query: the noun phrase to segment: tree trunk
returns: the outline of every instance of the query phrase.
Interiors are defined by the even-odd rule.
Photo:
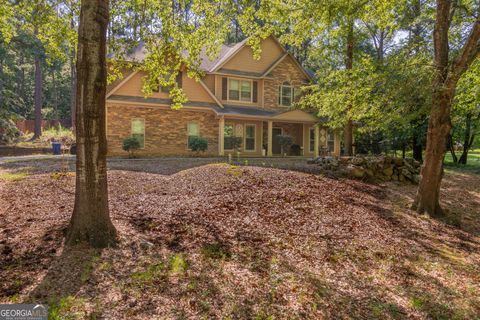
[[[346,69],[349,70],[353,69],[353,59],[354,37],[354,27],[353,20],[350,20],[348,26],[347,42],[346,57],[346,62],[345,60]],[[353,155],[353,122],[349,119],[346,124],[344,132],[345,144],[345,151],[346,155],[351,156]],[[349,110],[350,108],[353,106],[349,106]]]
[[[471,134],[471,130],[472,114],[468,113],[466,116],[465,121],[466,128],[465,129],[465,134],[464,138],[463,151],[461,156],[458,162],[461,164],[467,164],[468,152],[473,142],[473,138]]]
[[[55,118],[55,120],[59,120],[58,99],[58,94],[57,90],[56,77],[55,75],[56,71],[55,66],[53,66],[52,73],[52,80],[53,106]]]
[[[3,96],[4,82],[3,77],[4,79],[3,64],[3,57],[0,57],[0,108],[3,108]]]
[[[70,112],[71,124],[72,130],[75,130],[76,98],[76,75],[75,64],[76,52],[75,48],[72,48],[72,50],[70,58],[70,77],[71,93]],[[74,29],[75,25],[73,18],[71,20],[71,28]]]
[[[106,34],[109,17],[109,0],[82,0],[81,5],[77,58],[76,125],[77,148],[75,204],[66,239],[66,245],[74,245],[83,241],[94,247],[99,248],[116,245],[116,231],[109,216],[106,158],[106,134],[105,111],[106,83],[107,70],[106,65]]]
[[[40,54],[36,51],[34,61],[35,68],[34,75],[35,80],[34,91],[34,108],[35,114],[34,131],[34,135],[32,139],[37,139],[41,136],[42,130],[42,93],[43,89],[42,76],[42,68],[40,58]]]
[[[439,198],[441,182],[443,175],[443,162],[445,153],[447,138],[450,132],[451,127],[450,118],[450,113],[454,89],[446,86],[446,82],[448,75],[448,56],[449,52],[448,43],[449,16],[451,4],[449,0],[437,0],[437,13],[434,31],[434,55],[435,75],[433,81],[432,105],[430,115],[427,136],[427,142],[424,165],[421,171],[421,179],[413,205],[413,207],[419,214],[426,213],[435,216],[444,215],[439,203]]]
[[[418,161],[421,162],[423,161],[423,157],[422,152],[423,154],[423,149],[422,145],[418,140],[418,131],[417,133],[415,129],[413,134],[412,141],[413,158]]]
[[[435,73],[433,81],[432,107],[430,113],[425,160],[421,173],[421,179],[415,200],[412,206],[419,213],[427,213],[431,215],[443,215],[439,202],[440,187],[443,174],[443,160],[446,149],[446,141],[451,129],[450,115],[452,102],[458,80],[480,53],[480,48],[478,44],[480,40],[480,19],[476,20],[468,37],[463,47],[458,55],[450,65],[449,60],[449,34],[451,7],[453,2],[449,0],[437,0],[436,17],[433,37],[434,41],[434,59]]]
[[[447,144],[451,154],[452,158],[452,160],[455,164],[458,163],[458,159],[455,151],[455,147],[453,141],[452,136],[450,133],[448,136],[448,142]]]

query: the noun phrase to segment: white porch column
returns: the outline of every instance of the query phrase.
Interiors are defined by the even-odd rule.
[[[340,137],[340,133],[339,129],[335,129],[334,132],[334,150],[333,152],[335,157],[339,157],[340,155],[340,148],[341,150],[340,142],[341,144]]]
[[[219,156],[224,156],[224,125],[225,123],[224,116],[220,116],[219,121],[218,143],[219,152]]]
[[[319,137],[320,129],[318,125],[315,125],[314,130],[314,156],[315,158],[319,156]]]
[[[268,141],[267,156],[272,156],[272,147],[273,139],[272,134],[273,136],[273,122],[272,120],[268,120],[268,127],[267,131],[268,135]]]

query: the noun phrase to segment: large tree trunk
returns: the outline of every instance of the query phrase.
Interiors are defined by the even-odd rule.
[[[460,157],[458,162],[461,164],[467,164],[468,152],[472,145],[474,136],[471,133],[472,116],[469,112],[466,116],[465,121],[465,126],[466,124],[465,131],[463,150],[462,154]]]
[[[452,1],[446,0],[437,0],[436,18],[434,30],[434,57],[435,75],[433,81],[432,106],[429,121],[425,162],[421,172],[421,179],[415,200],[412,206],[419,213],[427,213],[431,215],[443,215],[439,202],[440,187],[443,174],[443,160],[446,149],[446,141],[451,129],[450,115],[452,102],[458,80],[480,53],[480,48],[478,44],[480,40],[480,19],[476,20],[468,37],[458,56],[449,65],[449,40],[448,36],[450,23]]]
[[[35,77],[34,94],[34,111],[35,115],[34,130],[34,135],[32,139],[37,139],[41,136],[42,130],[42,93],[43,89],[42,76],[42,68],[39,53],[35,53],[34,64],[35,64],[34,79]]]
[[[451,129],[450,118],[450,112],[453,93],[451,90],[439,89],[433,95],[432,107],[427,136],[427,143],[425,155],[425,162],[421,172],[422,179],[421,179],[413,207],[419,213],[427,213],[433,216],[441,216],[443,212],[440,206],[439,201],[441,181],[443,177],[443,162],[446,149],[447,138]]]
[[[109,17],[109,0],[82,0],[80,18],[77,63],[77,83],[76,126],[77,148],[75,204],[66,239],[66,244],[73,245],[83,241],[94,247],[105,247],[114,245],[116,241],[116,232],[109,215],[106,158],[106,134],[105,111],[106,83],[107,70],[106,65],[106,34]]]
[[[0,108],[3,108],[3,98],[4,82],[3,77],[4,79],[3,64],[3,57],[0,57]]]
[[[446,141],[451,129],[450,116],[450,111],[454,90],[445,86],[448,74],[448,52],[449,54],[448,41],[449,17],[451,3],[447,0],[437,0],[437,13],[434,31],[434,49],[435,53],[434,62],[436,73],[433,80],[433,85],[432,104],[427,135],[427,142],[424,165],[421,171],[421,179],[413,207],[419,213],[427,213],[433,216],[438,216],[443,214],[439,202],[440,188],[443,175],[443,162],[446,146]]]
[[[346,69],[349,70],[353,69],[353,60],[354,38],[354,24],[352,19],[348,25],[347,43],[346,56],[346,62],[345,60]],[[344,132],[345,146],[345,151],[346,155],[351,156],[353,155],[353,122],[349,119],[346,124]],[[353,106],[349,106],[350,109]]]

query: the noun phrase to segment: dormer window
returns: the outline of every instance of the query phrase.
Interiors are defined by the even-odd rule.
[[[292,105],[292,103],[294,100],[294,88],[287,80],[280,85],[279,90],[279,99],[278,101],[279,105],[288,107]]]

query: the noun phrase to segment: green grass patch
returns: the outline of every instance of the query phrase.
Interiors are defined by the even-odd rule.
[[[480,149],[476,149],[469,152],[467,160],[467,164],[463,165],[464,164],[454,164],[451,153],[447,152],[444,159],[445,169],[448,171],[463,171],[475,173],[480,175]],[[461,154],[460,152],[456,154],[459,159]]]
[[[158,262],[148,266],[146,269],[147,270],[135,272],[131,275],[132,280],[132,284],[134,287],[143,288],[141,289],[157,287],[157,285],[165,282],[167,278],[166,268],[164,262]]]
[[[72,296],[66,296],[68,297],[63,297],[57,301],[53,301],[49,303],[49,313],[48,320],[71,320],[82,319],[89,318],[85,310],[85,300],[81,298],[77,298]],[[90,317],[90,319],[95,319],[95,317]]]
[[[201,252],[202,256],[208,259],[219,260],[225,260],[231,258],[231,253],[226,246],[216,243],[212,243],[214,244],[206,244],[201,248]]]
[[[12,182],[13,181],[19,181],[24,179],[30,175],[30,173],[26,171],[22,171],[24,172],[17,172],[13,173],[7,172],[0,173],[0,180]]]
[[[176,273],[174,274],[183,273],[188,269],[188,263],[183,256],[184,255],[179,254],[176,254],[172,255],[169,261],[169,269],[171,273]]]
[[[396,304],[379,302],[375,302],[377,303],[372,303],[370,307],[371,317],[374,319],[386,319],[384,318],[402,319],[405,315],[401,310]]]

